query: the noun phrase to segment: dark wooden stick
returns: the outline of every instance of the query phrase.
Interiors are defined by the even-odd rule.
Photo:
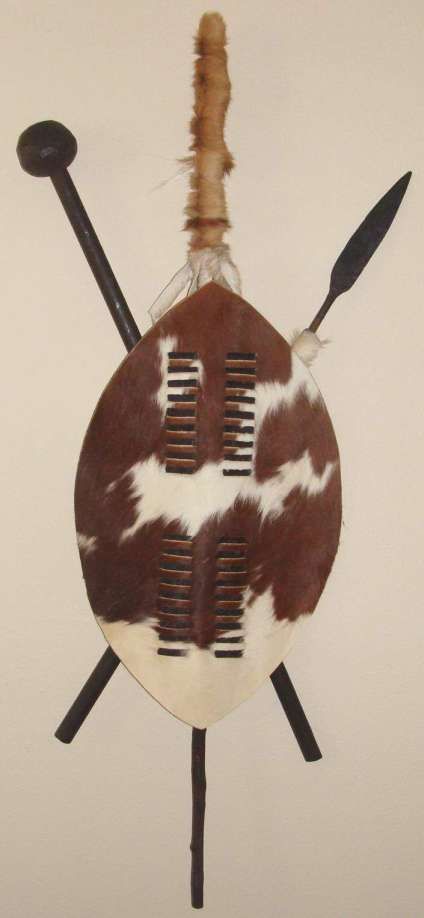
[[[306,762],[314,762],[321,759],[322,755],[289,675],[282,663],[271,675],[271,680],[291,727]]]
[[[309,326],[309,331],[316,332],[327,314],[331,306],[337,297],[337,294],[333,294],[332,291],[329,291],[325,300],[312,321]]]
[[[22,133],[18,141],[17,154],[22,168],[33,176],[50,178],[62,204],[126,348],[130,351],[140,339],[141,335],[136,323],[74,184],[67,170],[77,154],[77,141],[70,131],[60,123],[53,121],[45,121],[31,126]]]
[[[71,743],[80,728],[120,663],[120,659],[109,646],[102,656],[63,720],[55,732],[55,737],[65,744]]]
[[[29,127],[20,136],[17,147],[17,154],[23,170],[36,177],[50,177],[88,262],[127,350],[131,350],[141,338],[140,333],[95,231],[67,169],[77,154],[77,141],[71,132],[63,125],[54,121],[44,121]],[[64,743],[70,744],[120,663],[119,659],[109,645],[54,735]],[[276,682],[284,696],[279,695],[286,713],[290,711],[289,723],[299,724],[303,720],[307,723],[305,715],[283,664],[281,664],[272,676],[281,671],[281,680]],[[312,733],[308,724],[309,736],[304,730],[295,734],[306,760],[310,761],[310,737]],[[287,692],[287,679],[292,689]],[[305,736],[309,741],[302,745]]]
[[[205,744],[206,738],[206,729],[192,728],[192,748],[191,765],[192,787],[192,835],[190,848],[192,857],[191,870],[191,901],[193,908],[199,909],[203,907],[204,865],[204,828],[206,797]]]

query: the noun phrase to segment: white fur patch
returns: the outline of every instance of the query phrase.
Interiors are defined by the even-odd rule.
[[[255,390],[256,406],[255,434],[256,438],[266,417],[280,409],[282,405],[290,408],[299,394],[303,391],[312,404],[320,398],[320,393],[313,378],[296,355],[292,361],[292,373],[287,383],[274,382],[258,383]]]
[[[310,366],[313,362],[321,349],[327,342],[320,340],[314,332],[309,329],[305,329],[301,332],[295,331],[293,334],[291,347],[293,352],[299,357],[306,366]]]
[[[335,467],[335,462],[327,462],[321,475],[314,472],[309,451],[305,451],[297,461],[289,461],[281,465],[276,475],[255,486],[259,495],[259,510],[262,520],[279,516],[284,509],[284,502],[294,489],[298,488],[309,496],[314,496],[325,490]]]
[[[168,405],[168,359],[168,353],[177,350],[177,346],[178,340],[176,336],[166,336],[159,339],[158,344],[159,358],[160,364],[161,382],[156,392],[152,397],[153,401],[157,402],[161,409],[163,419],[165,418]]]
[[[167,410],[169,406],[168,396],[169,392],[168,382],[169,378],[168,373],[169,353],[178,351],[178,340],[175,335],[160,338],[157,345],[159,354],[161,381],[156,393],[151,398],[160,406],[163,420],[165,419]],[[204,384],[204,368],[202,362],[197,358],[190,361],[190,365],[197,368],[197,379],[200,387]],[[173,387],[173,394],[184,394],[187,388],[181,387]],[[181,374],[187,376],[187,370],[183,369]],[[178,376],[173,376],[173,379],[177,380]]]
[[[144,525],[160,518],[167,522],[178,519],[183,527],[194,537],[198,531],[208,518],[224,514],[243,490],[239,478],[222,476],[223,463],[207,463],[196,472],[188,476],[169,475],[165,470],[165,466],[159,463],[156,457],[152,456],[143,462],[135,464],[127,473],[132,482],[130,497],[138,499],[135,506],[136,518],[132,526],[122,531],[121,541],[130,538]]]
[[[96,549],[97,543],[97,536],[88,536],[82,533],[77,532],[77,543],[80,550],[86,554],[91,554]]]
[[[229,510],[237,499],[255,504],[263,520],[280,515],[284,509],[284,501],[296,487],[309,495],[317,494],[324,490],[330,479],[336,463],[328,462],[321,476],[314,472],[309,453],[307,449],[297,461],[283,463],[273,477],[259,484],[253,475],[248,477],[224,476],[222,472],[226,465],[226,460],[216,463],[207,463],[190,476],[177,476],[168,474],[163,466],[153,455],[143,462],[135,464],[127,473],[131,480],[130,500],[136,499],[135,509],[136,517],[134,523],[121,533],[121,542],[133,537],[142,526],[161,518],[167,523],[177,519],[193,538],[208,519],[221,516]]]
[[[173,643],[172,648],[180,647],[188,652],[184,657],[158,656],[157,650],[161,644],[152,619],[133,624],[118,622],[109,623],[97,620],[111,646],[131,673],[156,700],[182,721],[199,728],[207,727],[224,716],[250,696],[280,663],[292,646],[295,628],[308,616],[302,616],[294,622],[276,620],[273,615],[272,590],[268,589],[264,594],[255,598],[250,606],[246,607],[242,620],[244,641],[242,658],[215,658],[213,648],[204,650],[192,645]],[[240,645],[228,645],[236,648]]]

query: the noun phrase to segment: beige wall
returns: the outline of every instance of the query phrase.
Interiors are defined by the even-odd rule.
[[[245,296],[284,334],[309,322],[325,293],[330,267],[343,244],[371,205],[408,168],[416,170],[407,199],[388,238],[354,290],[334,307],[322,330],[332,340],[315,369],[338,434],[343,466],[344,524],[339,555],[318,611],[291,654],[289,666],[324,751],[321,764],[304,765],[269,682],[250,700],[209,732],[206,861],[207,915],[239,918],[419,918],[423,913],[422,860],[422,630],[423,300],[423,8],[420,0],[243,2],[216,3],[228,22],[234,96],[227,137],[239,165],[229,186],[233,253],[243,275]],[[104,647],[84,593],[73,528],[73,480],[82,437],[97,397],[123,355],[123,348],[48,181],[29,178],[20,171],[14,151],[17,136],[28,124],[46,118],[60,119],[75,132],[81,148],[72,172],[142,329],[148,328],[147,307],[184,258],[186,241],[180,231],[185,184],[179,179],[153,191],[175,171],[174,159],[186,152],[191,90],[191,37],[204,6],[201,2],[5,0],[2,19],[0,184],[3,408],[2,487],[2,690],[1,820],[4,849],[0,896],[4,918],[181,918],[190,914],[188,885],[190,813],[189,730],[162,710],[121,668],[74,745],[66,748],[53,739],[53,730]]]

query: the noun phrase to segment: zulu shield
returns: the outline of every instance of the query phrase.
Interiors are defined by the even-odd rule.
[[[309,370],[268,322],[241,298],[212,281],[168,312],[125,359],[103,394],[90,425],[81,454],[76,485],[76,516],[82,562],[89,598],[103,632],[122,661],[152,695],[178,717],[197,727],[209,726],[253,692],[286,655],[298,619],[314,611],[337,551],[341,516],[340,477],[337,444],[326,408]]]

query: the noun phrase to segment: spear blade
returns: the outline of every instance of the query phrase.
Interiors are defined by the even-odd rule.
[[[329,292],[323,304],[308,328],[315,333],[330,307],[337,297],[351,288],[384,238],[392,223],[399,208],[409,183],[412,174],[410,170],[398,180],[383,196],[368,214],[349,240],[337,259],[331,272]]]

